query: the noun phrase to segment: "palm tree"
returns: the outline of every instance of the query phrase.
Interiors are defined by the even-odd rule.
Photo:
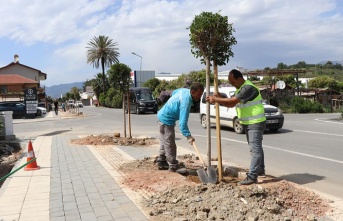
[[[94,37],[88,44],[87,57],[87,63],[89,64],[93,64],[93,68],[94,67],[98,69],[101,64],[102,71],[103,91],[104,94],[106,89],[105,78],[105,66],[109,67],[110,66],[114,63],[118,63],[119,62],[118,58],[120,54],[118,51],[120,49],[116,48],[117,44],[116,42],[112,42],[114,41],[106,36],[100,35],[98,37]]]
[[[98,73],[95,77],[95,78],[90,81],[92,81],[91,84],[92,87],[95,95],[100,105],[100,98],[101,88],[103,87],[102,74],[103,73]],[[106,83],[106,79],[105,77],[105,81]]]

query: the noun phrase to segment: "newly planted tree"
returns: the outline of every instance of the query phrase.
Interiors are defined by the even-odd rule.
[[[109,71],[108,72],[109,80],[111,88],[115,88],[119,90],[122,94],[123,108],[123,113],[124,133],[124,137],[126,137],[126,124],[125,103],[125,96],[126,94],[128,104],[127,102],[128,113],[129,119],[128,118],[129,124],[129,136],[131,139],[131,124],[130,117],[128,93],[129,86],[131,82],[131,75],[130,77],[131,68],[126,65],[121,63],[117,63],[117,64],[112,65]]]
[[[206,94],[208,95],[210,91],[210,71],[211,61],[213,61],[214,69],[215,92],[217,92],[218,80],[218,72],[217,65],[225,65],[234,54],[231,50],[232,46],[237,43],[236,39],[231,35],[234,30],[231,23],[229,25],[227,16],[222,16],[218,13],[214,14],[210,12],[204,12],[195,17],[190,27],[190,35],[191,51],[196,58],[200,58],[202,63],[206,64]],[[209,117],[207,119],[207,132],[208,154],[208,164],[211,165],[211,142],[210,121]],[[216,103],[217,125],[218,148],[220,149],[220,128],[218,120],[219,120],[219,107]],[[206,114],[210,117],[210,104],[207,102],[206,109]],[[219,160],[221,163],[221,151],[219,151]]]

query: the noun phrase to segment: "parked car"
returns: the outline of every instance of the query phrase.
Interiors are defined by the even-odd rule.
[[[227,126],[233,128],[236,133],[240,134],[244,133],[243,128],[239,121],[235,108],[229,108],[219,104],[220,118],[220,125]],[[284,117],[282,113],[281,109],[274,106],[263,103],[265,111],[266,121],[266,129],[269,129],[271,131],[276,131],[282,128],[284,121]],[[205,129],[207,127],[206,104],[206,90],[202,96],[200,104],[200,122]],[[236,91],[236,87],[222,87],[218,89],[221,97],[232,97]],[[210,108],[210,120],[211,124],[216,124],[215,109],[215,105],[211,103]],[[210,94],[212,95],[214,91],[214,87],[210,87]]]
[[[12,115],[13,118],[20,118],[25,117],[26,113],[26,109],[24,104],[19,102],[0,102],[0,112],[5,111],[11,111],[13,112]]]
[[[44,102],[39,102],[38,105],[38,107],[46,108],[46,103]]]
[[[157,102],[154,98],[151,91],[148,87],[136,87],[132,88],[129,88],[130,109],[131,114],[133,112],[137,114],[137,115],[140,114],[148,112],[152,112],[156,114],[158,110]],[[126,114],[128,111],[127,98],[125,95],[125,106]]]
[[[74,100],[69,100],[68,102],[68,106],[71,108],[74,108],[75,106]]]
[[[47,109],[39,106],[37,106],[36,118],[38,116],[45,116],[47,112]]]
[[[75,105],[76,107],[80,107],[83,108],[83,105],[81,101],[76,101]]]

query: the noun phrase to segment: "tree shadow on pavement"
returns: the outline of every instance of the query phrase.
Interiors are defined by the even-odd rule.
[[[278,177],[276,178],[281,179],[283,179],[289,181],[291,181],[298,184],[303,184],[312,183],[320,180],[324,180],[326,178],[325,176],[321,176],[313,174],[305,173],[294,173],[296,174],[291,174]]]
[[[59,134],[65,133],[73,130],[61,130],[59,131],[55,131],[53,132],[40,135],[41,136],[53,136]]]

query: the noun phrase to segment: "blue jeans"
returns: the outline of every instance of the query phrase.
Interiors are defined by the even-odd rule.
[[[263,171],[263,173],[265,169],[264,158],[264,153],[262,145],[263,135],[264,130],[265,130],[266,123],[265,121],[263,122],[250,125],[242,125],[245,130],[246,135],[250,150],[251,156],[251,160],[249,172],[247,174],[250,178],[256,180],[258,176],[259,171]]]

